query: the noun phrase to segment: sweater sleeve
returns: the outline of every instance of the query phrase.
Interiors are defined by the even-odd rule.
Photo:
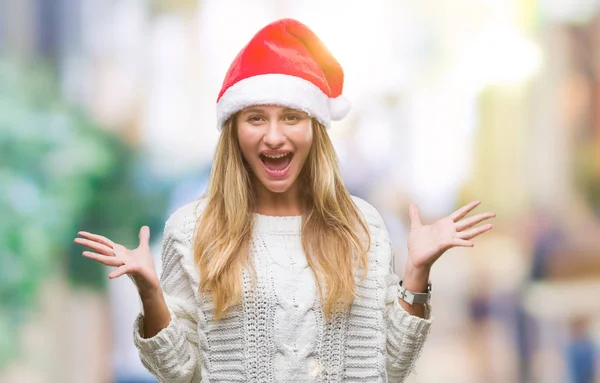
[[[421,318],[410,314],[404,310],[398,301],[397,284],[395,283],[387,289],[395,291],[393,300],[387,304],[387,339],[386,346],[387,350],[386,367],[390,381],[401,382],[413,372],[415,364],[421,352],[429,333],[433,318],[431,314],[431,308],[428,303],[425,308],[425,318]]]
[[[384,277],[386,288],[386,320],[387,324],[386,345],[387,352],[386,361],[386,367],[389,381],[402,382],[414,371],[414,367],[428,336],[433,319],[430,304],[425,305],[425,319],[410,314],[400,305],[398,288],[399,278],[394,272],[394,257],[388,231],[381,216],[377,212],[377,219],[379,223],[375,240],[379,243],[382,252],[381,257],[384,268],[385,266]]]
[[[393,265],[394,259],[389,233],[381,214],[371,205],[362,199],[354,197],[355,202],[361,211],[368,225],[371,238],[371,249],[376,252],[376,262],[378,271],[383,277],[385,292],[385,298],[386,314],[385,318],[386,332],[386,368],[389,382],[402,382],[414,371],[414,367],[428,336],[433,319],[430,304],[425,306],[425,318],[414,316],[405,311],[398,301],[399,297],[398,287],[399,279],[395,273]]]
[[[160,282],[171,317],[169,325],[151,338],[143,339],[143,313],[139,314],[134,324],[134,342],[139,351],[140,358],[143,364],[160,382],[179,383],[200,382],[200,362],[197,327],[199,307],[191,268],[186,259],[191,259],[191,246],[181,231],[174,225],[171,217],[165,225],[162,255],[162,272],[160,278]]]

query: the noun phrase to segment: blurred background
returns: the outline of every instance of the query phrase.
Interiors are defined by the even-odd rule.
[[[406,256],[408,203],[417,202],[426,222],[435,221],[475,198],[483,201],[477,211],[496,211],[495,230],[476,240],[474,249],[451,249],[433,268],[435,325],[410,382],[540,382],[581,383],[600,382],[600,21],[600,0],[380,0],[374,1],[260,0],[0,0],[0,383],[85,382],[154,382],[140,363],[132,339],[132,323],[140,308],[135,288],[128,278],[106,279],[110,270],[80,256],[82,248],[71,243],[79,229],[99,233],[127,246],[137,246],[139,227],[149,224],[158,268],[163,224],[176,208],[195,199],[204,191],[217,138],[215,104],[223,76],[235,55],[259,28],[280,17],[296,17],[316,31],[345,68],[345,95],[354,103],[350,116],[330,130],[349,190],[380,208],[391,233],[396,255],[396,271],[401,277]]]

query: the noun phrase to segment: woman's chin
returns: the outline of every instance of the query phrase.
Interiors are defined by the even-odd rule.
[[[266,182],[263,182],[264,187],[269,191],[273,193],[284,193],[290,189],[292,185],[293,184],[286,179],[284,180],[266,180]]]
[[[273,193],[277,193],[278,194],[287,192],[294,184],[296,177],[289,173],[286,177],[279,179],[274,179],[264,174],[259,179],[259,180],[265,189]]]

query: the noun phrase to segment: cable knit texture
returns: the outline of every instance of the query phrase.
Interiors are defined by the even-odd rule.
[[[301,242],[301,217],[274,217],[255,214],[251,248],[257,276],[254,289],[251,274],[243,271],[244,293],[242,303],[230,310],[222,320],[214,321],[214,307],[211,294],[198,294],[200,276],[193,263],[192,245],[195,225],[202,210],[202,199],[192,202],[178,209],[167,221],[164,232],[161,283],[171,315],[171,323],[152,338],[143,339],[143,312],[138,317],[134,325],[134,339],[144,365],[161,382],[185,383],[250,382],[260,383],[275,382],[402,382],[412,371],[428,334],[433,318],[428,304],[425,319],[408,314],[398,302],[398,278],[393,272],[390,239],[382,218],[375,208],[361,199],[354,197],[354,201],[367,221],[372,241],[368,257],[370,270],[367,276],[357,287],[357,295],[349,312],[338,311],[331,320],[325,320],[318,297],[314,276],[306,261]],[[357,282],[363,270],[356,270]]]

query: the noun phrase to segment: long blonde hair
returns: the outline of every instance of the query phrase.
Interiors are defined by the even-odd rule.
[[[362,278],[366,276],[368,269],[367,253],[370,246],[370,237],[366,222],[343,184],[334,149],[325,127],[313,119],[313,140],[309,154],[299,177],[302,202],[302,243],[308,264],[315,276],[325,317],[330,318],[336,310],[347,310],[352,303],[356,288],[354,273],[361,266],[363,270]],[[236,117],[232,116],[224,125],[217,146],[207,192],[204,197],[206,204],[197,224],[194,238],[194,259],[201,277],[200,293],[212,294],[215,307],[215,319],[221,318],[231,306],[240,303],[242,295],[242,268],[247,267],[252,268],[249,252],[253,224],[254,198],[251,170],[247,167],[240,151],[235,123]]]

